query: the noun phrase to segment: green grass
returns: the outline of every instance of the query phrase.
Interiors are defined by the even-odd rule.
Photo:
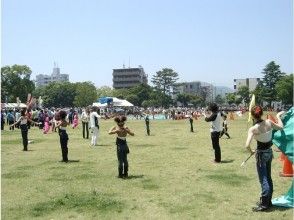
[[[20,130],[10,131],[4,130],[1,135],[2,171],[2,219],[292,219],[293,215],[292,209],[275,209],[271,212],[261,213],[252,213],[251,208],[259,198],[260,188],[257,177],[254,158],[249,159],[244,169],[239,166],[248,155],[244,148],[247,132],[246,117],[229,122],[229,133],[233,139],[222,138],[220,142],[224,163],[218,164],[211,163],[213,158],[209,129],[210,124],[200,120],[194,121],[194,133],[189,132],[189,124],[188,120],[174,121],[150,121],[151,136],[146,136],[144,121],[129,120],[127,124],[135,133],[135,137],[128,137],[130,152],[128,156],[130,167],[130,178],[125,180],[116,178],[117,174],[117,162],[115,142],[115,137],[107,134],[108,129],[115,124],[112,120],[101,121],[99,141],[99,146],[90,148],[90,141],[82,138],[81,129],[68,129],[69,137],[69,159],[80,161],[65,164],[58,162],[61,158],[61,152],[57,133],[44,134],[39,130],[33,127],[29,132],[29,139],[35,141],[29,145],[29,152],[23,152]],[[290,186],[292,179],[279,177],[279,173],[282,169],[282,165],[279,159],[279,153],[274,152],[275,157],[272,164],[272,175],[274,183],[274,197],[284,194]]]

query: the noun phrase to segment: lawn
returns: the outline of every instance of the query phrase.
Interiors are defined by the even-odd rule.
[[[194,120],[194,133],[189,132],[189,120],[172,121],[167,120],[150,121],[151,136],[146,136],[145,125],[144,121],[130,120],[126,123],[135,133],[135,137],[128,137],[130,152],[128,158],[130,166],[129,171],[130,179],[117,179],[117,163],[115,141],[115,136],[108,135],[109,128],[114,125],[113,120],[101,120],[100,129],[99,146],[90,147],[90,140],[83,139],[80,126],[76,129],[68,128],[69,139],[69,159],[80,162],[60,163],[61,153],[58,133],[43,134],[38,128],[32,128],[29,132],[29,139],[34,141],[29,146],[29,152],[22,152],[21,136],[20,131],[7,131],[7,125],[1,135],[2,195],[2,219],[179,219],[293,219],[293,210],[277,208],[265,213],[253,213],[250,208],[257,202],[260,192],[260,187],[257,177],[254,158],[250,159],[243,169],[239,166],[248,155],[244,148],[247,132],[246,116],[229,122],[229,133],[232,139],[228,139],[224,137],[220,140],[223,164],[215,164],[211,162],[214,157],[211,145],[209,129],[210,124],[200,120]],[[272,175],[274,183],[274,197],[284,194],[290,186],[292,179],[278,176],[283,167],[278,152],[274,152],[274,159],[272,165]]]

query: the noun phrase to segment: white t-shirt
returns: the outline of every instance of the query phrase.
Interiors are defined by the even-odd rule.
[[[97,124],[99,125],[99,120],[98,119],[101,118],[100,114],[99,116],[97,112],[91,112],[90,115],[90,127],[93,128],[98,126],[95,126],[95,118],[97,118]]]

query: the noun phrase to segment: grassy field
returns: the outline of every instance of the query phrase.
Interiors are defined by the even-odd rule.
[[[223,163],[215,164],[211,162],[214,157],[211,145],[209,129],[210,124],[200,120],[194,121],[194,133],[189,133],[189,124],[187,120],[175,121],[150,121],[151,136],[146,136],[144,121],[129,120],[127,124],[135,133],[135,137],[128,137],[128,143],[131,151],[128,157],[130,168],[129,172],[130,178],[124,180],[116,178],[117,174],[117,163],[115,141],[115,137],[106,134],[110,127],[114,125],[113,120],[101,121],[100,128],[99,146],[90,147],[90,141],[82,138],[81,129],[68,129],[69,139],[69,159],[80,162],[62,163],[58,162],[61,158],[61,152],[57,133],[44,134],[36,128],[32,128],[29,132],[29,139],[34,141],[29,147],[29,152],[22,152],[21,136],[20,131],[7,131],[7,125],[1,135],[2,193],[2,219],[178,219],[293,219],[293,209],[286,209],[274,208],[271,212],[261,213],[252,213],[251,208],[259,198],[260,188],[257,177],[254,158],[250,159],[245,167],[241,169],[240,165],[248,155],[244,148],[247,132],[247,126],[245,117],[229,122],[229,133],[233,139],[222,138],[220,142],[221,146]],[[272,168],[272,175],[274,183],[274,197],[284,194],[290,186],[292,179],[279,177],[279,173],[282,169],[282,165],[279,159],[279,153],[275,152]]]

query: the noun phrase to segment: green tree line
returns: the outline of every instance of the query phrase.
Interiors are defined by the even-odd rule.
[[[151,81],[154,86],[143,84],[138,85],[134,87],[126,89],[115,89],[105,86],[98,88],[91,82],[79,82],[75,83],[65,82],[53,82],[45,86],[35,88],[34,82],[30,79],[32,71],[28,66],[22,65],[15,65],[11,66],[5,66],[1,68],[1,102],[15,102],[18,96],[22,102],[26,101],[27,94],[30,93],[35,97],[42,97],[44,106],[66,107],[73,107],[71,106],[81,107],[90,105],[100,97],[108,96],[126,99],[135,105],[145,107],[162,106],[166,107],[180,103],[184,106],[205,106],[207,103],[206,99],[209,95],[209,91],[204,88],[197,94],[179,94],[177,89],[181,84],[177,82],[179,78],[177,72],[169,68],[164,68],[153,75]],[[293,74],[288,75],[280,71],[280,66],[273,61],[266,65],[262,72],[263,76],[255,90],[250,92],[247,86],[240,87],[236,93],[227,94],[226,97],[216,96],[214,101],[219,104],[237,104],[244,103],[248,105],[252,94],[256,94],[256,103],[261,104],[264,100],[270,104],[273,101],[281,101],[285,104],[289,105],[293,105]]]

